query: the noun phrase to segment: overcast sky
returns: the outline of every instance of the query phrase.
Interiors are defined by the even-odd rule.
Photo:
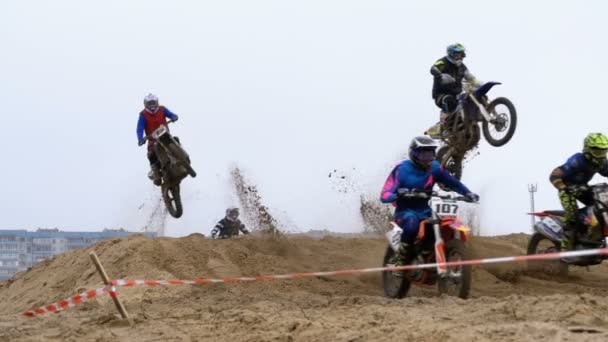
[[[608,3],[604,1],[359,1],[355,0],[259,1],[5,0],[0,2],[0,96],[3,114],[0,180],[0,229],[59,227],[65,230],[94,230],[107,227],[139,230],[147,221],[152,204],[159,194],[147,178],[148,164],[143,147],[137,147],[135,126],[145,93],[156,92],[162,104],[181,116],[173,128],[190,154],[199,177],[182,182],[185,212],[181,219],[167,218],[167,233],[175,237],[195,232],[208,233],[228,205],[237,203],[227,175],[230,165],[238,165],[258,188],[270,210],[306,230],[310,228],[355,231],[361,229],[357,193],[340,194],[327,176],[332,169],[346,170],[359,190],[377,197],[387,174],[406,150],[411,138],[436,122],[439,113],[432,101],[430,66],[443,55],[448,44],[461,41],[469,50],[465,62],[478,79],[504,82],[489,95],[509,97],[518,109],[519,123],[513,140],[506,147],[494,148],[483,142],[478,156],[465,166],[463,182],[483,196],[483,234],[529,231],[527,183],[538,182],[537,208],[558,208],[557,194],[548,181],[550,171],[582,148],[582,140],[589,131],[606,131],[606,68],[601,64],[608,54],[606,42]]]

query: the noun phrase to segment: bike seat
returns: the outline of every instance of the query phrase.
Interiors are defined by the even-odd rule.
[[[565,211],[563,210],[545,210],[544,213],[555,216],[559,216],[561,217],[565,216]]]

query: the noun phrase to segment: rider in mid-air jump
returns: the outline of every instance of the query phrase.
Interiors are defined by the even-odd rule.
[[[140,112],[136,131],[138,140],[139,146],[145,144],[144,133],[148,136],[161,126],[167,124],[167,118],[174,121],[178,121],[178,116],[165,107],[159,105],[158,97],[155,95],[150,93],[144,97],[144,109]],[[151,171],[149,172],[148,177],[153,181],[155,185],[161,185],[160,165],[154,149],[154,141],[150,140],[149,139],[148,144],[147,154],[150,164]]]
[[[440,121],[444,120],[446,116],[454,111],[458,104],[458,95],[463,92],[462,81],[466,80],[474,86],[479,86],[479,82],[470,72],[462,60],[466,57],[465,47],[461,44],[457,43],[448,46],[446,50],[446,55],[434,63],[430,70],[433,77],[433,82],[432,97],[437,105],[441,110]],[[441,127],[439,125],[431,129],[427,132],[434,137],[440,134]]]
[[[479,196],[472,192],[463,184],[443,169],[435,159],[437,145],[434,140],[428,137],[422,136],[413,139],[409,147],[409,160],[401,161],[391,172],[383,187],[381,198],[382,203],[393,203],[396,207],[394,215],[395,222],[403,229],[400,248],[396,255],[395,262],[397,266],[408,264],[414,256],[414,244],[421,220],[431,217],[431,209],[427,199],[413,198],[405,198],[401,196],[412,190],[431,190],[436,182],[440,182],[454,191],[467,197],[470,201],[475,202],[479,201]]]

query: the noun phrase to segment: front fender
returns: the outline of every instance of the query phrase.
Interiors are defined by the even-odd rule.
[[[495,85],[499,85],[503,83],[497,82],[486,82],[477,89],[474,93],[475,97],[479,98],[487,94]]]

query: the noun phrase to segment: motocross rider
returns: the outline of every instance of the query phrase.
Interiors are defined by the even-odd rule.
[[[437,146],[434,140],[424,135],[413,139],[409,147],[409,160],[402,161],[392,170],[385,183],[381,195],[381,202],[386,203],[393,203],[396,207],[394,215],[395,222],[403,229],[400,248],[394,260],[397,266],[406,265],[414,258],[414,244],[419,228],[421,220],[431,217],[431,209],[428,199],[414,198],[406,198],[402,196],[412,190],[431,190],[437,180],[454,191],[467,197],[471,202],[479,201],[479,196],[471,191],[463,184],[443,169],[435,159]]]
[[[144,98],[144,109],[140,112],[136,130],[139,146],[142,146],[146,141],[144,138],[144,131],[147,137],[149,135],[161,126],[167,124],[167,118],[174,121],[178,121],[178,116],[165,107],[159,105],[158,97],[154,94],[148,93]],[[147,156],[149,160],[151,170],[148,175],[155,185],[161,185],[160,167],[157,155],[154,151],[154,141],[150,140],[148,142]]]
[[[584,144],[582,153],[576,153],[567,160],[566,163],[554,169],[550,176],[551,183],[557,188],[560,201],[565,211],[564,221],[566,229],[564,231],[567,238],[562,241],[562,249],[571,249],[577,232],[584,232],[586,226],[582,221],[578,212],[578,207],[577,200],[588,206],[594,204],[593,192],[588,188],[587,184],[592,178],[597,173],[608,178],[608,163],[607,159],[608,147],[608,137],[601,133],[589,133],[584,140]]]
[[[231,207],[226,210],[226,216],[218,222],[211,232],[211,236],[213,239],[222,238],[229,238],[233,236],[238,236],[239,231],[246,235],[250,233],[245,226],[239,219],[239,209],[235,207]]]
[[[479,87],[479,82],[470,72],[462,60],[466,57],[465,48],[461,43],[450,44],[446,49],[446,55],[434,63],[430,70],[430,72],[434,78],[433,82],[432,97],[437,105],[441,110],[440,121],[444,120],[448,114],[452,113],[456,108],[458,104],[458,96],[463,90],[462,83],[463,79],[469,82],[475,87]],[[435,136],[439,135],[441,128],[439,124],[427,133]]]

